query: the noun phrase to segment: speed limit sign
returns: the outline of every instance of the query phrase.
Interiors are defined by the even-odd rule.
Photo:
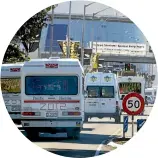
[[[144,99],[140,94],[132,92],[125,96],[122,102],[122,104],[124,112],[125,112],[130,115],[138,115],[143,112],[144,108]]]

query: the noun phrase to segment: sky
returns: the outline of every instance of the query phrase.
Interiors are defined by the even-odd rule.
[[[71,13],[74,14],[83,14],[84,10],[84,6],[86,3],[86,5],[93,2],[89,1],[72,1],[71,4]],[[93,3],[93,4],[87,7],[86,8],[86,12],[87,16],[89,14],[93,15],[92,14],[102,10],[109,7],[110,6],[106,6],[103,4],[97,3]],[[60,2],[56,8],[55,8],[54,12],[57,13],[67,13],[68,15],[69,11],[69,6],[70,2],[68,0],[67,2],[61,3]],[[124,16],[124,15],[117,11],[111,8],[108,9],[99,13],[98,16],[103,15],[101,16],[106,15],[117,16]]]

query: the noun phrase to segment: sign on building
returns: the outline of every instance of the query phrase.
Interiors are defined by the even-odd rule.
[[[108,54],[113,54],[117,55],[115,54],[126,55],[130,55],[145,56],[146,54],[146,46],[145,44],[133,43],[126,43],[110,42],[93,42],[93,50],[94,54],[95,52],[99,53]],[[90,44],[90,48],[92,44],[92,43],[91,41]]]

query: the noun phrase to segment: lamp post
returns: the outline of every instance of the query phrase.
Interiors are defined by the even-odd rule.
[[[50,45],[50,57],[52,54],[52,50],[53,44],[52,46],[53,42],[53,27],[54,13],[54,9],[52,5],[51,9],[52,7],[52,11],[51,22],[50,27],[51,25],[51,32]]]
[[[96,14],[97,16],[97,14],[110,8],[111,7],[108,7],[95,13],[93,13],[92,19],[92,23]],[[94,24],[92,27],[92,42],[91,47],[93,51],[93,47],[94,33]],[[97,43],[95,44],[97,45]],[[96,47],[97,47],[98,46],[96,46]]]
[[[84,37],[85,25],[85,21],[86,9],[87,7],[95,3],[96,2],[91,2],[93,3],[90,3],[86,5],[84,5],[84,12],[83,19],[82,30],[82,34],[81,47],[81,63],[83,67],[84,64]]]
[[[69,20],[68,27],[68,31],[67,35],[68,33],[67,38],[67,58],[71,57],[70,56],[70,30],[71,16],[71,4],[72,2],[70,0],[69,9]]]

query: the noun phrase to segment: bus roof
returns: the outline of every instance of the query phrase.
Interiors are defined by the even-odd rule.
[[[72,59],[66,58],[58,59],[54,58],[56,59],[33,59],[29,61],[25,61],[24,64],[23,69],[29,69],[27,70],[31,71],[30,68],[33,69],[36,69],[42,71],[48,70],[49,71],[59,71],[63,70],[63,71],[65,70],[70,72],[72,71],[76,71],[76,69],[78,69],[83,72],[84,72],[84,70],[78,59]],[[50,67],[51,69],[51,70],[49,69]],[[31,70],[33,71],[35,70]]]

